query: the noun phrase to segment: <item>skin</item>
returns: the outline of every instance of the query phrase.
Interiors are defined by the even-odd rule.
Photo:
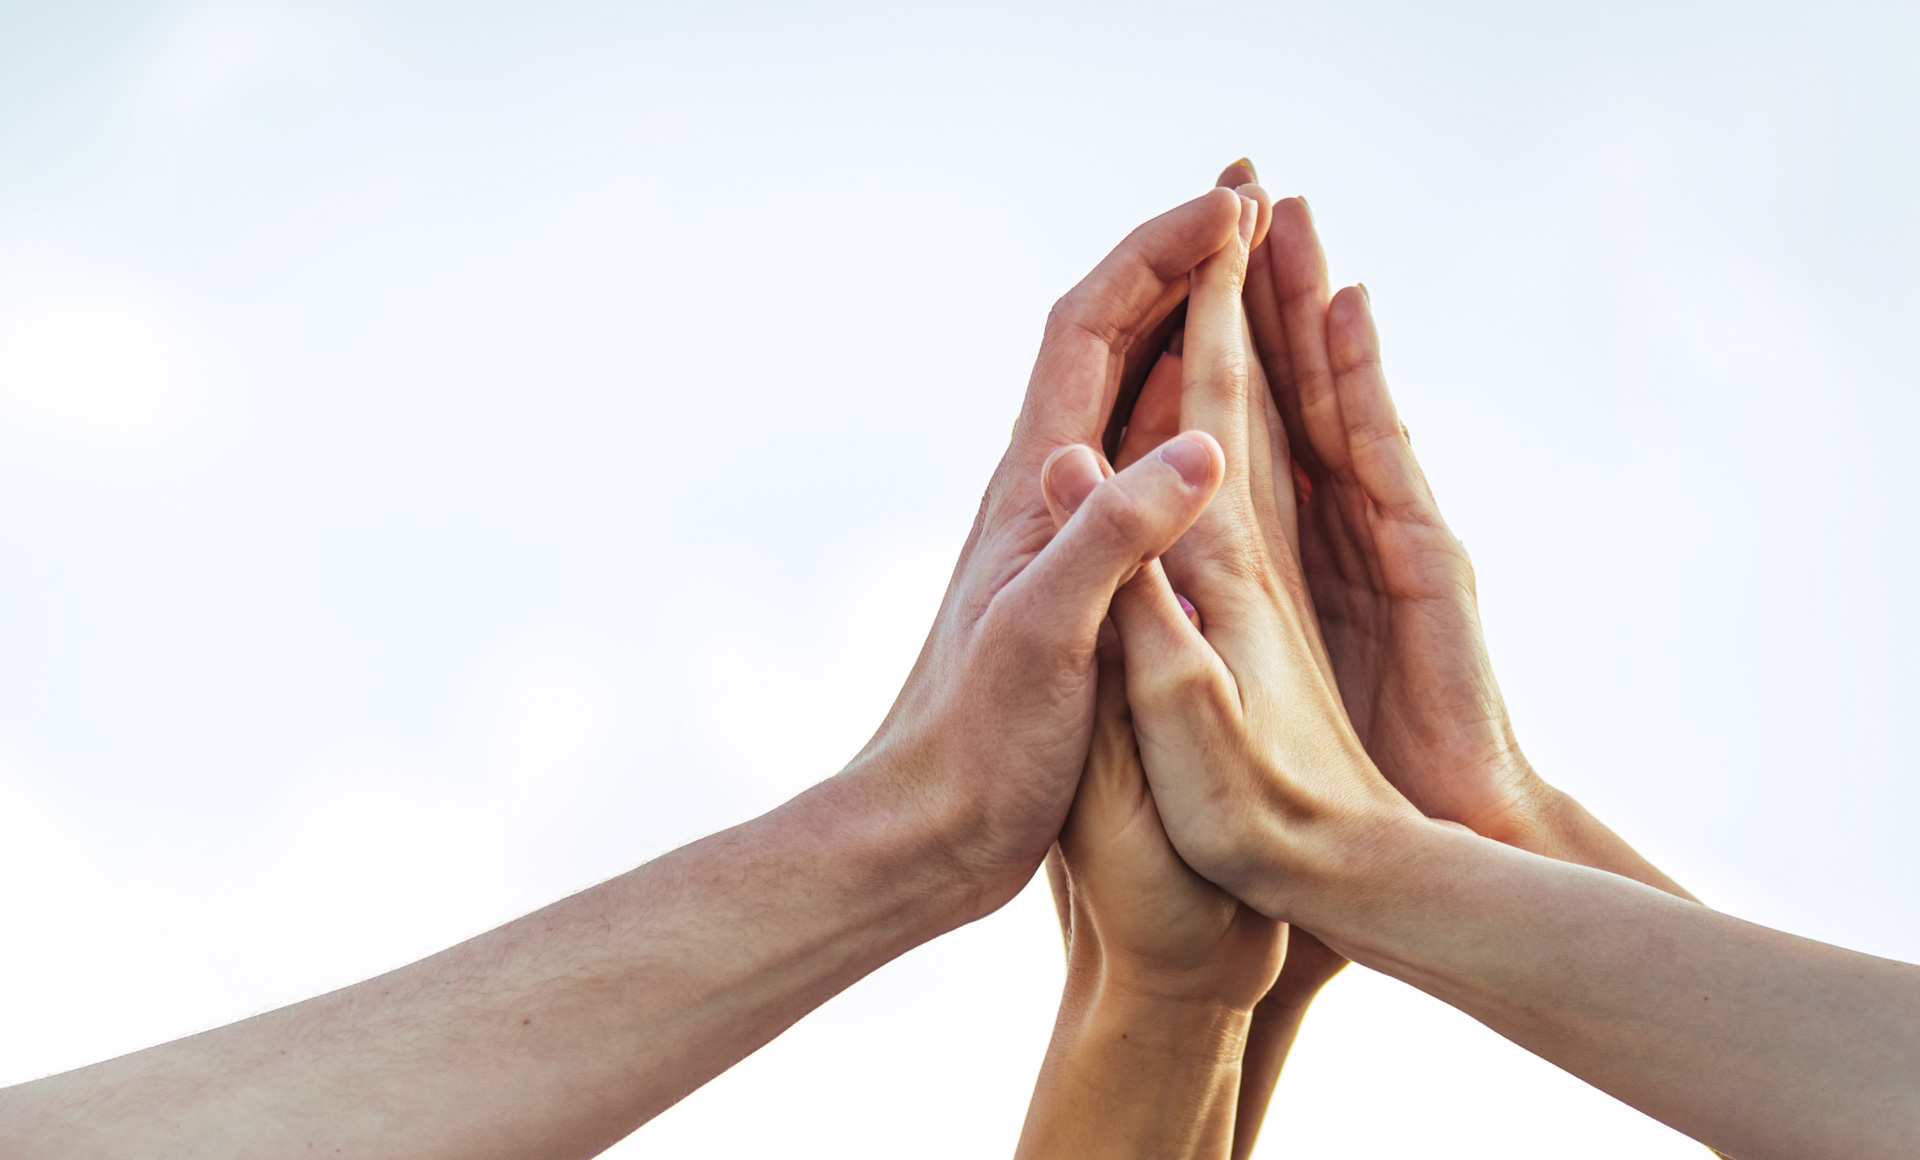
[[[1144,569],[1117,593],[1110,612],[1125,649],[1127,693],[1142,761],[1164,831],[1185,864],[1269,917],[1311,930],[1333,951],[1424,989],[1586,1081],[1720,1151],[1745,1158],[1902,1157],[1920,1153],[1920,968],[1842,950],[1740,921],[1624,875],[1545,857],[1422,814],[1455,812],[1497,832],[1523,807],[1488,809],[1488,802],[1519,802],[1526,775],[1456,776],[1492,751],[1430,735],[1445,754],[1432,778],[1375,764],[1358,729],[1404,758],[1420,720],[1460,729],[1488,704],[1427,718],[1411,691],[1461,655],[1416,647],[1446,615],[1415,608],[1403,651],[1397,629],[1370,626],[1361,650],[1360,720],[1350,721],[1341,700],[1351,678],[1329,680],[1320,657],[1340,658],[1344,643],[1322,651],[1306,570],[1257,486],[1273,445],[1249,420],[1255,358],[1238,330],[1196,335],[1193,320],[1204,316],[1197,286],[1186,335],[1187,358],[1204,348],[1213,368],[1182,391],[1181,425],[1211,431],[1227,454],[1227,472],[1216,500],[1157,568]],[[1310,411],[1337,400],[1365,530],[1391,544],[1429,503],[1387,399],[1367,297],[1349,288],[1325,304],[1327,380],[1280,394],[1297,402],[1304,431]],[[1276,205],[1271,245],[1282,244],[1293,209]],[[1411,591],[1380,579],[1391,616]],[[1198,628],[1173,596],[1176,586],[1199,610]],[[1337,473],[1341,448],[1323,446],[1325,471]]]
[[[1681,897],[1691,897],[1563,792],[1549,785],[1526,760],[1494,676],[1479,619],[1473,569],[1464,547],[1449,529],[1415,458],[1378,366],[1377,339],[1350,302],[1333,312],[1326,263],[1305,199],[1289,198],[1275,205],[1273,230],[1250,266],[1245,296],[1252,337],[1304,481],[1297,554],[1341,698],[1355,732],[1383,775],[1427,816],[1459,823],[1478,833],[1543,855],[1621,874]]]
[[[766,815],[683,848],[611,881],[395,972],[277,1012],[0,1092],[0,1154],[13,1158],[240,1157],[311,1152],[375,1158],[582,1157],[595,1154],[763,1044],[817,1005],[900,953],[1003,905],[1034,872],[1059,831],[1075,792],[1095,719],[1096,638],[1115,588],[1173,542],[1210,500],[1224,469],[1219,447],[1205,433],[1171,441],[1110,478],[1084,452],[1105,428],[1130,357],[1186,297],[1189,271],[1237,234],[1241,199],[1217,189],[1139,228],[1052,311],[1014,439],[992,480],[930,636],[899,698],[871,742],[842,772]],[[1081,499],[1058,532],[1042,490],[1065,480]]]
[[[1081,790],[1113,780],[1138,790],[1126,800],[1139,803],[1140,831],[1146,834],[1125,857],[1102,858],[1073,876],[1064,857],[1050,859],[1048,867],[1069,949],[1069,977],[1055,1040],[1028,1122],[1028,1141],[1045,1125],[1051,1154],[1077,1140],[1107,1154],[1183,1154],[1160,1134],[1160,1121],[1136,1115],[1150,1106],[1176,1115],[1178,1076],[1198,1083],[1194,1065],[1175,1070],[1161,1063],[1150,1084],[1133,1074],[1123,1086],[1125,1099],[1079,1100],[1073,1117],[1065,1117],[1049,1097],[1075,1066],[1094,1072],[1117,1058],[1109,1035],[1106,1055],[1072,1050],[1086,1036],[1085,996],[1100,993],[1088,981],[1100,977],[1085,964],[1114,957],[1086,953],[1093,900],[1105,895],[1123,898],[1160,898],[1168,891],[1137,883],[1133,889],[1072,891],[1071,882],[1083,882],[1109,865],[1152,868],[1154,882],[1192,881],[1192,872],[1174,856],[1159,856],[1165,840],[1138,770],[1138,758],[1123,694],[1110,698],[1113,680],[1125,678],[1118,659],[1102,669],[1102,711]],[[1316,994],[1347,963],[1307,932],[1274,927],[1273,938],[1286,952],[1279,977],[1261,996],[1245,1021],[1243,1050],[1234,1060],[1239,1090],[1233,1110],[1231,1155],[1238,1160],[1252,1154],[1285,1058]],[[1179,431],[1185,330],[1176,330],[1142,387],[1120,441],[1116,463],[1123,468]],[[1288,472],[1275,472],[1264,483],[1273,490],[1273,512],[1291,542],[1297,535],[1294,480]],[[1271,217],[1271,202],[1264,190],[1248,180],[1237,191],[1255,200],[1260,210],[1253,253],[1259,256]],[[1268,395],[1250,396],[1249,406],[1259,405],[1273,439],[1276,462],[1286,462],[1285,436]],[[1202,893],[1165,908],[1168,915],[1187,916],[1199,912]],[[1172,1104],[1151,1105],[1141,1097],[1148,1091],[1158,1092]],[[1067,825],[1070,834],[1083,805],[1078,801]],[[1175,1023],[1187,1008],[1176,1008],[1164,1014]],[[1168,918],[1157,920],[1172,931],[1179,925]],[[1072,1083],[1091,1086],[1095,1080],[1079,1076]],[[1074,951],[1076,928],[1081,932],[1079,956]],[[1070,846],[1064,837],[1057,856]]]
[[[1233,1150],[1241,1061],[1255,1006],[1273,989],[1285,955],[1286,929],[1194,873],[1179,859],[1161,826],[1135,745],[1117,639],[1103,642],[1094,735],[1075,799],[1048,866],[1067,944],[1068,972],[1060,1012],[1016,1154],[1021,1157],[1228,1157]],[[1232,303],[1209,287],[1224,280],[1235,281],[1268,205],[1263,193],[1248,187],[1239,237],[1193,273],[1195,305]],[[1148,380],[1118,459],[1123,469],[1153,449],[1159,434],[1137,416],[1178,400],[1182,359],[1171,353],[1160,360]],[[1081,493],[1052,496],[1060,519],[1076,510]]]
[[[1291,197],[1274,206],[1272,226],[1250,257],[1243,298],[1256,357],[1248,365],[1254,395],[1266,382],[1269,422],[1283,426],[1297,516],[1281,528],[1301,567],[1336,689],[1366,751],[1390,782],[1426,813],[1537,854],[1617,873],[1689,900],[1691,895],[1535,770],[1522,751],[1494,676],[1479,619],[1473,569],[1464,547],[1448,529],[1384,384],[1364,339],[1328,325],[1331,291],[1326,262],[1305,199]],[[1296,930],[1288,971],[1301,985],[1279,987],[1258,1007],[1243,1066],[1241,1129],[1247,1153],[1313,994],[1346,963],[1312,936]],[[1256,180],[1253,164],[1244,158],[1225,168],[1216,184],[1232,188]],[[1179,428],[1177,409],[1156,416],[1156,435],[1170,438]]]

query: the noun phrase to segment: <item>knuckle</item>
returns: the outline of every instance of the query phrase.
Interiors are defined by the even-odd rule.
[[[1050,309],[1045,329],[1046,336],[1053,341],[1084,339],[1109,347],[1116,345],[1119,339],[1118,329],[1113,323],[1112,312],[1103,308],[1101,301],[1083,283],[1059,298]]]
[[[1144,503],[1124,487],[1109,483],[1099,488],[1082,509],[1090,535],[1102,542],[1117,545],[1142,545],[1153,535],[1155,521]]]

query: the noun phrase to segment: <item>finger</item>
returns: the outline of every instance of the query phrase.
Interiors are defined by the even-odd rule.
[[[1258,178],[1254,163],[1248,158],[1243,157],[1231,163],[1223,169],[1215,182],[1216,186],[1233,189],[1245,184],[1258,182]]]
[[[1287,372],[1285,387],[1280,403],[1283,416],[1297,415],[1296,427],[1319,465],[1331,471],[1345,467],[1345,433],[1326,349],[1326,311],[1329,297],[1326,261],[1304,199],[1290,198],[1277,203],[1267,248],[1274,301],[1285,336]]]
[[[1105,479],[1114,474],[1105,460],[1085,444],[1074,444],[1057,449],[1045,462],[1042,469],[1043,490],[1049,510],[1057,527],[1064,525],[1075,508]],[[1070,501],[1072,507],[1062,506]]]
[[[1296,501],[1296,468],[1292,460],[1287,435],[1259,361],[1253,358],[1250,362],[1248,406],[1252,494],[1257,515],[1272,544],[1284,544],[1288,552],[1297,559],[1300,550],[1298,505]]]
[[[1388,389],[1380,359],[1378,335],[1364,287],[1349,287],[1336,294],[1329,305],[1327,326],[1330,366],[1339,398],[1339,407],[1346,431],[1347,454],[1353,476],[1374,504],[1391,511],[1433,507],[1431,493],[1416,461]]]
[[[1258,219],[1259,205],[1255,199],[1236,195],[1241,209],[1237,232],[1222,249],[1202,262],[1193,272],[1182,356],[1181,426],[1209,432],[1228,454],[1226,487],[1243,492],[1246,475],[1248,356],[1242,320],[1241,292],[1252,235]]]
[[[1014,439],[1012,475],[1031,487],[1039,462],[1060,444],[1097,442],[1114,400],[1126,351],[1186,297],[1189,272],[1235,236],[1240,200],[1229,191],[1211,191],[1139,227],[1052,309]]]
[[[1131,345],[1122,361],[1121,380],[1108,421],[1103,447],[1108,451],[1109,458],[1117,462],[1120,439],[1148,375],[1163,353],[1170,349],[1177,351],[1177,342],[1185,321],[1186,305],[1184,298],[1167,316]]]
[[[1143,386],[1122,439],[1116,464],[1122,470],[1180,432],[1180,392],[1183,358],[1172,350],[1162,354]]]
[[[1312,451],[1306,444],[1294,399],[1285,330],[1273,281],[1271,227],[1276,209],[1270,200],[1250,258],[1243,299],[1257,361],[1264,367],[1268,380],[1268,388],[1279,407],[1296,466],[1302,456],[1311,457]],[[1216,184],[1235,186],[1254,179],[1249,161],[1245,178],[1234,165],[1223,171]]]
[[[1215,183],[1216,187],[1233,189],[1244,196],[1256,196],[1261,206],[1260,216],[1249,249],[1257,249],[1264,243],[1271,222],[1272,202],[1270,195],[1261,186],[1251,159],[1241,158],[1224,168]]]
[[[1254,199],[1258,207],[1258,214],[1254,230],[1248,245],[1249,253],[1263,245],[1269,233],[1272,219],[1272,210],[1273,204],[1271,196],[1266,190],[1255,182],[1250,181],[1234,188],[1240,196]]]
[[[1070,453],[1053,457],[1045,484],[1051,506],[1069,514],[1064,524],[1034,560],[994,598],[995,606],[1005,602],[1011,616],[1041,637],[1073,642],[1092,641],[1116,588],[1173,544],[1203,511],[1219,487],[1225,459],[1215,440],[1201,432],[1186,432],[1123,471],[1094,483],[1088,466],[1095,453],[1083,447],[1084,458]]]
[[[1177,711],[1189,712],[1203,707],[1191,703],[1193,690],[1206,686],[1224,689],[1235,687],[1231,673],[1202,633],[1199,614],[1185,597],[1175,593],[1158,562],[1145,567],[1114,595],[1110,614],[1122,641],[1129,703],[1135,706],[1177,706]],[[1148,720],[1136,713],[1135,721]]]
[[[1297,510],[1293,500],[1292,477],[1285,432],[1280,424],[1270,424],[1268,412],[1272,409],[1271,392],[1251,337],[1245,310],[1245,285],[1243,281],[1240,343],[1248,378],[1245,400],[1247,413],[1249,487],[1256,519],[1271,543],[1283,543],[1297,556],[1298,546]],[[1252,255],[1264,242],[1273,204],[1265,189],[1249,183],[1237,189],[1238,193],[1255,201],[1260,217],[1251,242],[1247,277],[1252,275]]]

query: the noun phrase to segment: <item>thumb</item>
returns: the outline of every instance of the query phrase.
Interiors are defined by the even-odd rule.
[[[1071,609],[1102,617],[1116,589],[1172,545],[1208,505],[1224,476],[1224,455],[1212,436],[1196,431],[1180,435],[1117,474],[1106,478],[1102,460],[1089,448],[1077,444],[1054,452],[1043,469],[1043,489],[1056,520],[1065,519],[1057,534],[1025,570],[1020,580],[1036,598],[1060,611],[1060,621],[1078,620]]]

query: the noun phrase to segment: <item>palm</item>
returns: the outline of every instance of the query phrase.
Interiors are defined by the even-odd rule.
[[[1386,512],[1369,498],[1349,467],[1346,471],[1323,468],[1301,513],[1301,545],[1304,569],[1330,659],[1350,719],[1376,765],[1425,813],[1474,826],[1497,816],[1509,805],[1514,783],[1506,774],[1517,751],[1479,630],[1471,563],[1430,503],[1412,512]]]
[[[1070,955],[1095,955],[1132,985],[1206,994],[1249,1006],[1264,994],[1278,972],[1285,945],[1281,927],[1194,872],[1177,854],[1165,832],[1140,763],[1118,658],[1103,648],[1096,723],[1085,770],[1050,868]]]
[[[1444,522],[1405,437],[1380,370],[1377,340],[1362,291],[1351,289],[1329,296],[1325,263],[1303,202],[1277,203],[1266,252],[1249,276],[1247,298],[1252,328],[1305,483],[1299,535],[1303,569],[1344,707],[1369,756],[1396,787],[1426,814],[1488,832],[1520,801],[1532,777],[1513,735],[1484,647],[1470,561]]]

